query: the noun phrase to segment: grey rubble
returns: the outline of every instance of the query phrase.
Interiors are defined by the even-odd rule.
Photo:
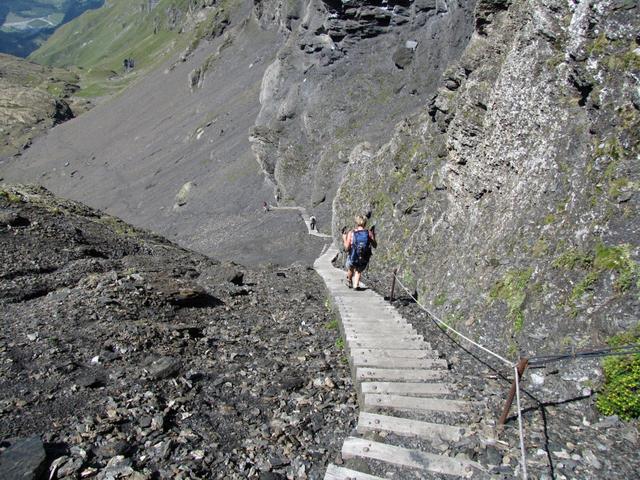
[[[335,344],[338,333],[331,325],[320,280],[304,267],[251,269],[210,260],[78,203],[57,199],[41,188],[4,185],[0,199],[0,319],[0,477],[69,479],[82,477],[143,479],[158,478],[322,478],[326,464],[338,456],[341,443],[355,423],[356,401],[348,371]]]

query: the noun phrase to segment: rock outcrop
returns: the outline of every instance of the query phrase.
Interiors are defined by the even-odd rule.
[[[367,141],[379,146],[400,119],[416,111],[434,94],[438,79],[448,64],[460,56],[473,31],[473,2],[439,1],[368,1],[338,2],[313,0],[298,3],[296,8],[280,16],[282,30],[286,35],[286,41],[265,73],[260,96],[261,109],[251,136],[254,150],[263,170],[275,183],[280,199],[316,209],[323,223],[330,221],[330,204],[351,150],[360,142]],[[262,12],[274,11],[265,5]]]
[[[30,145],[33,138],[55,125],[74,117],[68,102],[69,98],[77,89],[77,76],[70,72],[59,68],[44,67],[9,55],[0,54],[0,157],[17,153]]]

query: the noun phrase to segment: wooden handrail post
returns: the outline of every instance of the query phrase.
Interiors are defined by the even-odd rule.
[[[506,421],[508,415],[516,393],[516,383],[515,377],[511,387],[506,401],[503,410],[502,414],[499,420],[499,425],[504,425]],[[518,362],[517,367],[518,380],[521,379],[524,372],[528,365],[529,359],[527,358],[520,358]]]
[[[391,304],[394,300],[394,294],[396,279],[396,277],[398,269],[397,268],[393,270],[392,277],[392,281],[389,299],[389,300]]]

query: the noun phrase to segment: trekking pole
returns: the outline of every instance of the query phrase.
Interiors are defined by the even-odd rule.
[[[392,282],[389,299],[389,300],[391,304],[394,300],[394,293],[396,280],[396,276],[398,271],[397,267],[393,272],[392,275]]]
[[[504,425],[506,421],[509,411],[513,402],[514,397],[516,393],[516,380],[514,379],[506,401],[504,407],[503,411],[498,423],[500,425]],[[520,379],[528,365],[530,359],[526,358],[520,358],[518,362],[517,369],[518,379]]]

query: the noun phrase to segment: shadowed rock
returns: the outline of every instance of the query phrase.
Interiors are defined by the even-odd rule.
[[[46,455],[42,441],[38,436],[33,436],[28,438],[15,440],[11,444],[0,456],[0,478],[4,479],[27,480],[38,480],[45,469]]]

